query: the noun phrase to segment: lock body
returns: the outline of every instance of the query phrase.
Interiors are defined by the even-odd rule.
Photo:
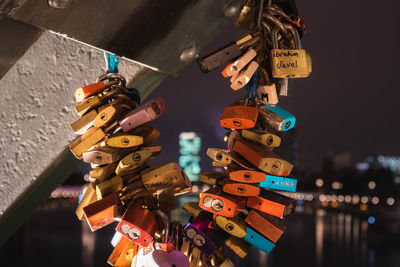
[[[146,247],[150,244],[154,237],[154,235],[158,228],[156,217],[154,213],[137,205],[132,204],[127,210],[118,225],[116,229],[118,231],[125,237],[136,244]]]
[[[257,91],[257,98],[256,96],[257,101],[263,104],[278,104],[278,98],[277,91],[275,83],[267,83],[266,85],[262,85],[258,86]]]
[[[266,238],[264,237],[256,231],[251,228],[252,227],[247,227],[246,230],[247,234],[246,235],[243,239],[250,244],[251,244],[256,247],[262,251],[267,254],[269,254],[275,246],[275,244]]]
[[[120,267],[130,267],[133,259],[135,257],[138,252],[139,247],[128,239],[122,236],[120,240],[114,249],[107,261],[111,266]]]
[[[82,135],[83,134],[91,127],[94,125],[94,121],[97,115],[97,111],[96,110],[92,110],[73,123],[71,124],[71,128],[74,132],[74,133]]]
[[[82,159],[82,154],[93,146],[95,145],[102,140],[105,136],[105,134],[103,130],[99,128],[92,127],[85,133],[72,142],[69,146],[71,151],[77,159]]]
[[[243,238],[246,234],[246,224],[244,220],[242,220],[240,216],[238,216],[230,218],[219,215],[216,215],[214,219],[215,223],[222,229],[231,235],[239,238]]]
[[[292,192],[296,192],[297,183],[297,179],[283,177],[272,175],[267,174],[266,177],[265,181],[259,183],[260,188],[265,188],[277,190]]]
[[[262,107],[260,107],[259,112],[259,118],[260,122],[264,124],[267,128],[271,128],[275,130],[276,131],[287,131],[291,129],[295,126],[296,118],[290,113],[284,109],[276,105],[265,105]]]
[[[228,153],[225,151],[221,149],[215,148],[208,148],[206,153],[212,160],[221,164],[221,166],[225,166],[229,165],[232,161],[232,160]]]
[[[112,164],[108,164],[103,167],[96,167],[91,170],[90,169],[89,176],[93,178],[100,182],[105,180],[109,178],[113,175],[115,170],[117,166],[117,163],[110,163]]]
[[[120,134],[118,135],[114,135],[106,140],[106,145],[112,147],[125,148],[138,146],[143,144],[143,137],[141,136],[125,134]]]
[[[120,122],[121,129],[125,132],[127,132],[141,125],[156,119],[163,114],[166,110],[167,106],[162,97],[160,97],[155,99],[148,102],[142,106],[132,111],[125,116]]]
[[[257,183],[265,181],[265,174],[261,172],[249,170],[235,170],[229,172],[229,176],[231,180],[236,181],[242,183]]]
[[[280,194],[274,192],[269,190],[262,190],[260,196],[250,197],[248,198],[247,205],[248,207],[280,218],[284,218],[291,215],[295,211],[296,205],[296,200],[290,198]]]
[[[258,116],[258,109],[254,107],[248,106],[229,106],[231,107],[226,107],[222,116],[220,122],[221,127],[233,129],[245,129],[252,128],[255,126]]]
[[[310,76],[309,68],[307,62],[307,57],[305,49],[272,49],[270,53],[271,63],[272,76],[275,78],[304,78]]]
[[[117,194],[113,193],[83,208],[84,213],[89,226],[92,231],[95,231],[101,228],[114,222],[114,207],[116,204],[116,195]]]
[[[96,185],[96,194],[98,199],[101,199],[110,194],[117,191],[122,189],[123,185],[123,181],[121,177],[120,176],[116,176],[111,179],[107,180],[106,180]]]
[[[203,209],[212,213],[223,216],[228,217],[235,217],[240,211],[244,209],[245,203],[245,198],[234,196],[228,195],[230,194],[223,193],[221,189],[217,187],[214,187],[200,194],[199,206]]]
[[[233,146],[233,150],[242,156],[251,163],[263,171],[272,174],[281,176],[285,176],[289,175],[293,167],[290,163],[282,159],[273,152],[268,150],[264,147],[247,141],[241,140],[237,140]]]
[[[271,147],[276,148],[274,147],[279,147],[281,142],[281,138],[278,136],[270,133],[260,132],[256,132],[248,130],[243,130],[241,134],[243,138],[258,143],[267,147]]]
[[[279,240],[286,228],[282,222],[278,219],[266,214],[262,214],[252,209],[244,221],[249,225],[271,241],[275,243]]]
[[[91,184],[90,182],[75,212],[79,220],[85,221],[85,217],[84,213],[83,208],[97,201],[97,197],[95,188],[96,184],[97,183],[92,182]]]
[[[250,244],[243,240],[243,239],[235,237],[236,236],[231,236],[225,241],[225,245],[230,249],[237,255],[241,258],[245,258],[247,255],[250,248]]]
[[[205,183],[212,185],[218,185],[226,175],[223,173],[215,171],[204,171],[206,172],[201,172],[198,177],[199,177],[199,181]]]
[[[222,190],[226,193],[238,196],[248,197],[251,196],[258,196],[260,193],[260,189],[257,184],[239,183],[232,181],[228,179],[224,181],[222,188]]]

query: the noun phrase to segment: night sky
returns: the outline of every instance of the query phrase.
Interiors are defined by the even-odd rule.
[[[297,1],[298,9],[308,28],[303,40],[303,47],[311,54],[313,62],[313,74],[307,79],[292,79],[291,86],[294,95],[287,97],[280,97],[280,105],[296,116],[296,127],[302,132],[301,145],[301,164],[304,169],[320,169],[324,155],[329,151],[341,152],[350,151],[354,163],[363,160],[366,156],[376,154],[399,155],[399,100],[400,94],[398,82],[400,58],[399,53],[400,36],[399,9],[400,5],[398,1],[345,1]],[[235,92],[229,86],[229,80],[222,77],[219,69],[206,74],[201,72],[195,61],[177,77],[170,77],[153,92],[149,99],[162,95],[168,104],[168,111],[153,124],[162,132],[162,136],[157,143],[163,145],[164,150],[157,159],[161,162],[178,161],[178,136],[181,131],[195,131],[202,135],[202,168],[211,168],[211,162],[205,154],[207,147],[225,148],[222,136],[226,131],[219,126],[219,120],[225,107],[229,105],[236,99],[244,97],[245,89]],[[207,47],[201,50],[200,56],[240,36],[245,32],[230,25]]]

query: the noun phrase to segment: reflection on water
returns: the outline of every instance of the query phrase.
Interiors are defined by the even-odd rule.
[[[399,266],[400,258],[400,241],[389,235],[375,235],[368,232],[369,223],[364,219],[349,214],[330,212],[323,210],[314,211],[306,208],[303,213],[297,213],[285,220],[288,226],[286,232],[279,241],[270,255],[266,255],[253,247],[244,260],[234,259],[238,266],[268,266],[272,267],[283,266],[333,266],[390,267]],[[115,225],[105,227],[99,231],[92,233],[85,222],[78,221],[74,215],[75,204],[45,203],[0,250],[1,262],[0,266],[97,266],[109,266],[106,262],[112,251],[110,242],[114,232]]]

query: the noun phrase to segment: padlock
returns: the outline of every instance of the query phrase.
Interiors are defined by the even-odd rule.
[[[259,121],[264,129],[268,129],[271,128],[276,131],[287,131],[293,128],[295,125],[296,118],[286,110],[276,105],[265,105],[259,107]]]
[[[116,176],[111,179],[107,180],[106,180],[97,184],[96,187],[96,191],[97,199],[101,199],[110,194],[120,190],[123,188],[123,180],[120,176]]]
[[[101,127],[109,125],[120,117],[121,115],[134,108],[128,105],[123,103],[121,100],[118,99],[104,106],[99,110],[97,115],[92,124],[96,127]]]
[[[183,206],[183,209],[187,212],[195,217],[198,217],[200,213],[204,211],[203,209],[199,207],[198,202],[185,202]]]
[[[272,32],[272,41],[273,49],[270,50],[270,54],[272,75],[275,78],[302,78],[310,76],[309,68],[307,64],[307,58],[306,51],[301,48],[301,41],[298,32],[291,25],[285,24],[285,28],[291,32],[294,42],[294,49],[280,49],[278,42],[278,36],[279,28],[274,28]]]
[[[255,61],[251,61],[246,68],[241,71],[231,79],[231,88],[236,91],[242,88],[249,82],[251,78],[254,74],[259,66],[259,64]]]
[[[200,194],[199,206],[205,210],[215,214],[220,215],[227,217],[234,217],[240,213],[244,208],[246,199],[242,197],[232,196],[228,194],[222,192],[221,188],[214,187]]]
[[[93,84],[79,88],[75,91],[75,100],[78,102],[82,101],[87,98],[94,95],[98,94],[105,90],[106,88],[119,82],[118,80],[112,80],[110,81],[100,81]]]
[[[83,151],[82,157],[84,162],[98,164],[102,165],[105,164],[109,164],[118,161],[135,148],[130,148],[122,149],[113,147],[103,146],[84,152]]]
[[[150,191],[159,190],[165,188],[174,187],[191,188],[192,185],[189,179],[180,166],[176,162],[171,162],[151,171],[147,172],[142,175],[142,180],[144,185],[146,189]]]
[[[246,197],[253,196],[258,196],[260,193],[260,189],[258,186],[258,184],[240,183],[233,181],[228,178],[224,179],[222,187],[223,192],[233,195]]]
[[[117,164],[115,161],[114,163],[108,164],[102,167],[96,167],[91,170],[90,169],[89,176],[93,178],[100,182],[105,180],[111,177],[114,173],[117,166]]]
[[[116,134],[109,137],[107,138],[106,142],[107,146],[114,147],[122,148],[135,147],[143,144],[143,137],[141,136],[126,134]]]
[[[269,190],[261,190],[260,196],[249,197],[247,201],[247,207],[258,210],[265,213],[281,218],[287,217],[294,213],[296,206],[296,200],[277,193]]]
[[[279,147],[281,142],[281,138],[278,136],[271,133],[259,132],[257,132],[245,129],[246,130],[242,130],[241,135],[242,137],[246,139],[263,145],[269,147]]]
[[[221,127],[235,129],[245,129],[252,128],[255,126],[258,116],[258,110],[256,107],[248,106],[230,106],[226,107],[221,118],[220,123]]]
[[[263,85],[259,85],[257,89],[257,95],[256,99],[258,103],[259,102],[263,104],[278,104],[278,97],[275,83],[269,82],[267,84]]]
[[[215,148],[208,148],[206,153],[214,162],[218,162],[219,163],[223,166],[226,166],[230,164],[232,160],[230,156],[228,155],[227,151],[221,149]]]
[[[111,266],[118,267],[130,267],[133,259],[136,254],[138,253],[139,247],[128,239],[122,236],[120,240],[114,249],[107,261]]]
[[[206,172],[201,172],[198,177],[199,181],[207,184],[214,185],[218,185],[226,175],[223,173],[216,171],[204,171]]]
[[[201,255],[201,250],[200,250],[196,247],[194,247],[191,252],[189,256],[190,263],[190,267],[198,267],[200,265]]]
[[[246,234],[246,224],[245,222],[239,215],[235,217],[228,218],[220,215],[216,215],[214,218],[215,223],[222,229],[231,235],[239,238],[243,238]]]
[[[197,61],[202,71],[206,73],[219,67],[233,60],[242,55],[243,51],[255,43],[259,41],[260,37],[255,35],[254,36],[250,35],[246,35],[238,40],[232,42],[205,55],[198,58]]]
[[[138,136],[142,136],[143,138],[143,146],[148,146],[155,142],[160,136],[161,135],[159,131],[148,124],[144,124],[132,130],[130,133]]]
[[[158,228],[157,220],[154,213],[137,205],[132,204],[126,211],[122,219],[116,228],[122,235],[130,240],[136,244],[143,246],[147,246],[151,243]]]
[[[93,110],[97,108],[103,104],[98,96],[94,96],[92,97],[85,100],[85,101],[78,104],[74,107],[75,111],[79,114],[77,115],[83,116],[88,112]]]
[[[85,133],[89,128],[93,126],[94,122],[95,119],[97,115],[97,111],[96,110],[92,110],[73,123],[71,124],[71,128],[74,132],[75,134],[79,134],[81,135]]]
[[[113,193],[84,207],[83,210],[86,217],[86,220],[91,230],[95,231],[105,226],[114,222],[114,207],[116,203],[116,193]]]
[[[283,177],[267,174],[266,176],[266,180],[259,183],[260,188],[265,188],[277,190],[292,192],[296,192],[297,183],[297,179],[285,177]]]
[[[269,254],[275,246],[275,244],[266,238],[250,227],[247,227],[246,230],[247,234],[246,235],[243,239],[244,240],[250,244],[256,247],[262,251],[267,254]]]
[[[236,181],[242,183],[257,183],[265,181],[265,173],[260,172],[251,170],[241,169],[230,169],[229,172],[229,178],[234,181]]]
[[[127,132],[141,125],[154,120],[163,114],[166,110],[167,106],[162,97],[160,97],[150,101],[138,108],[128,113],[120,122],[120,124],[122,131]]]
[[[105,137],[107,135],[105,134],[115,130],[118,125],[118,121],[108,126],[103,129],[102,128],[92,127],[86,132],[82,135],[73,141],[69,146],[71,151],[77,159],[82,159],[82,154],[88,150],[92,147],[96,147],[100,146],[101,142]]]
[[[225,240],[228,238],[228,234],[227,234],[214,225],[212,218],[212,214],[206,212],[202,212],[199,216],[193,219],[192,221],[188,223],[184,229],[184,235],[199,249],[205,254],[210,255],[219,247],[223,245]]]
[[[156,146],[148,146],[142,147],[143,150],[147,150],[151,152],[151,157],[155,157],[156,156],[162,152],[162,146],[158,145]]]
[[[272,174],[281,176],[285,176],[289,175],[293,167],[290,163],[282,159],[277,155],[271,151],[267,150],[266,147],[247,141],[241,140],[237,140],[233,147],[234,152],[238,153],[255,166],[265,172]]]
[[[247,256],[248,252],[250,249],[250,244],[243,240],[243,239],[233,236],[231,236],[225,241],[225,245],[237,255],[241,258],[245,258]]]
[[[278,219],[271,216],[267,214],[262,214],[254,210],[251,210],[245,220],[245,222],[264,236],[274,243],[275,243],[279,240],[286,228],[284,224]]]
[[[93,183],[89,183],[83,196],[75,212],[79,220],[85,221],[86,219],[84,215],[84,213],[83,208],[97,201],[97,197],[95,188],[96,184],[95,182],[91,182]]]
[[[257,54],[255,50],[251,48],[247,51],[247,52],[235,61],[232,63],[228,64],[222,72],[221,72],[224,77],[229,77],[241,71],[248,63],[255,58]]]
[[[122,176],[126,175],[141,166],[145,165],[152,155],[151,151],[147,149],[143,149],[128,154],[120,160],[117,167],[115,171],[118,175],[122,175]]]

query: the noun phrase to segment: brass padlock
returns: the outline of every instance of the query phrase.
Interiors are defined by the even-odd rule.
[[[226,166],[230,164],[232,160],[232,159],[227,152],[222,149],[214,148],[208,148],[206,154],[215,162],[221,163],[220,164],[220,166]]]
[[[215,223],[222,229],[233,236],[240,238],[242,238],[247,235],[246,234],[246,224],[245,222],[239,215],[235,217],[230,218],[219,215],[216,215],[214,218]]]
[[[94,178],[95,179],[100,182],[105,180],[111,177],[115,171],[116,167],[117,167],[117,163],[116,162],[114,163],[108,164],[102,167],[96,167],[92,169],[89,173],[90,177]]]
[[[96,191],[97,199],[101,199],[110,194],[117,191],[121,190],[123,187],[123,180],[120,176],[116,176],[109,180],[106,180],[96,185]]]
[[[122,176],[126,175],[134,170],[140,166],[141,166],[145,165],[152,155],[151,151],[146,149],[141,149],[143,150],[136,151],[131,153],[127,155],[119,161],[118,165],[115,171],[118,175],[122,175]]]
[[[225,245],[230,249],[237,255],[242,258],[246,257],[250,248],[250,244],[243,240],[243,239],[233,236],[231,236],[225,241]]]
[[[161,134],[159,131],[148,124],[144,124],[134,129],[130,132],[128,133],[143,137],[143,146],[148,146],[155,142],[160,136]]]
[[[174,187],[191,188],[191,183],[189,179],[180,166],[176,162],[172,162],[163,166],[154,170],[147,172],[142,175],[142,180],[144,185],[146,189],[150,191],[159,190],[165,188]]]
[[[92,124],[96,127],[101,127],[106,126],[110,124],[116,120],[121,117],[121,115],[128,111],[133,109],[133,107],[123,103],[122,100],[118,99],[104,106],[99,110],[97,115]]]
[[[215,171],[204,171],[206,172],[201,172],[198,177],[200,182],[206,183],[212,185],[218,185],[226,175],[223,173]]]
[[[133,147],[138,146],[143,144],[143,138],[144,137],[135,135],[127,134],[116,134],[109,137],[107,138],[106,142],[107,146],[113,147],[124,148]]]
[[[71,151],[77,159],[82,159],[82,154],[93,146],[100,142],[105,137],[105,133],[102,129],[94,127],[92,127],[85,133],[72,142],[69,146]]]
[[[95,119],[97,115],[97,111],[96,110],[92,110],[73,123],[71,125],[71,129],[73,130],[75,134],[79,134],[81,135],[85,133],[89,128],[93,126],[94,122]]]
[[[86,220],[84,214],[83,208],[93,203],[98,200],[97,197],[95,188],[96,184],[95,182],[91,182],[93,183],[89,183],[85,192],[75,212],[79,220],[85,221]]]
[[[302,78],[310,76],[310,69],[308,65],[310,58],[307,61],[307,55],[305,50],[301,48],[301,41],[298,32],[291,25],[285,24],[285,28],[291,32],[294,42],[294,49],[279,49],[278,38],[279,29],[277,28],[273,29],[272,34],[272,41],[273,49],[271,49],[270,54],[271,65],[272,75],[275,78]]]
[[[242,137],[246,139],[263,145],[269,147],[279,147],[281,142],[281,138],[278,136],[271,133],[261,132],[257,132],[245,129],[241,133]]]

